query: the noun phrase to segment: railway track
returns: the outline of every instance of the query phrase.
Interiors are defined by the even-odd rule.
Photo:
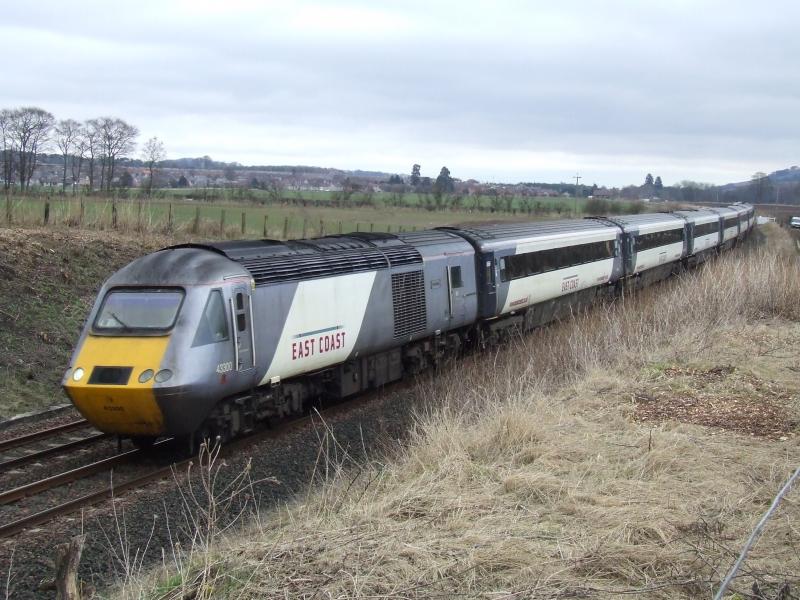
[[[0,455],[17,452],[23,450],[22,454],[5,458],[0,458],[0,474],[7,472],[11,469],[49,457],[67,453],[80,447],[89,445],[104,439],[109,439],[111,435],[96,432],[86,436],[76,438],[68,434],[91,428],[90,424],[84,419],[80,419],[9,439],[0,442]],[[32,450],[26,452],[26,446],[35,446]],[[61,442],[57,440],[66,436],[66,440]],[[43,444],[46,446],[37,448]]]
[[[90,427],[90,424],[84,419],[80,419],[64,424],[62,424],[28,434],[23,435],[6,440],[0,442],[0,453],[4,453],[9,450],[23,446],[52,437],[56,435]]]
[[[177,461],[171,461],[166,465],[158,465],[142,473],[117,479],[118,473],[114,474],[114,484],[103,484],[94,490],[60,502],[56,501],[46,507],[17,518],[7,519],[0,527],[0,539],[10,537],[28,529],[48,522],[58,517],[68,515],[87,507],[95,505],[105,500],[142,487],[152,482],[171,476],[189,466],[197,457],[191,457]],[[27,498],[37,497],[64,486],[103,473],[110,473],[116,468],[133,462],[160,449],[168,449],[172,439],[166,439],[158,442],[150,449],[133,449],[110,457],[5,491],[0,493],[0,507],[15,506]],[[311,422],[315,415],[304,415],[284,422],[271,429],[262,430],[233,441],[222,449],[222,456],[234,453],[263,440],[276,439]],[[369,402],[370,393],[326,408],[322,415],[326,416],[350,409],[363,402]]]

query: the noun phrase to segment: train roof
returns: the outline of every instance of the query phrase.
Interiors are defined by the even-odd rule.
[[[111,286],[137,286],[146,285],[155,286],[211,284],[219,282],[226,278],[241,276],[248,277],[249,275],[245,269],[222,256],[189,246],[168,248],[139,257],[113,274],[106,283]]]
[[[514,223],[505,223],[459,227],[448,227],[436,228],[441,231],[451,231],[456,232],[479,248],[515,243],[536,238],[556,238],[571,235],[590,235],[607,232],[611,228],[617,228],[613,224],[604,221],[587,219],[560,220]]]
[[[727,207],[736,211],[740,215],[745,214],[749,214],[754,208],[750,205],[737,203]]]
[[[395,234],[387,233],[359,232],[315,238],[283,241],[264,239],[185,244],[171,247],[172,249],[185,248],[201,249],[219,254],[240,264],[253,278],[257,286],[358,272],[422,264],[423,256],[433,251],[440,253],[432,247],[455,243],[467,245],[459,236],[445,231],[427,230]]]
[[[689,210],[683,210],[673,211],[673,214],[678,215],[693,223],[702,222],[704,223],[712,221],[715,219],[719,219],[720,214],[707,209],[691,209]]]
[[[724,217],[728,217],[737,216],[741,214],[736,208],[732,207],[712,207],[707,210],[712,211]]]
[[[662,213],[652,213],[625,215],[606,217],[591,217],[589,218],[603,219],[607,220],[626,228],[634,228],[646,225],[658,226],[662,225],[667,226],[674,225],[675,229],[685,226],[685,220],[671,213],[664,212]]]

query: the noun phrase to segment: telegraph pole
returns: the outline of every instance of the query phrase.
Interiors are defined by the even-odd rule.
[[[575,178],[576,182],[575,191],[575,215],[577,218],[578,212],[578,205],[579,185],[579,181],[582,177],[577,173],[576,172]]]

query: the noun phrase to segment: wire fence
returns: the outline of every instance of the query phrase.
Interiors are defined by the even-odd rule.
[[[277,208],[162,201],[72,198],[40,199],[19,199],[8,195],[5,199],[5,223],[10,226],[62,226],[117,231],[204,236],[287,239],[359,232],[380,232],[397,233],[417,230],[417,226],[399,221],[393,223],[367,218],[353,218],[353,214],[360,211],[342,211],[346,218],[325,218],[311,211],[306,213],[292,208]],[[367,209],[361,213],[371,217]],[[330,214],[338,209],[325,211]]]

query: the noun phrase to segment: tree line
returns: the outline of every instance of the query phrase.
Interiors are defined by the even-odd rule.
[[[89,190],[111,191],[120,158],[135,152],[139,129],[122,119],[108,116],[95,118],[80,122],[73,119],[56,120],[50,112],[36,106],[0,110],[0,178],[5,191],[17,186],[21,190],[28,191],[41,154],[56,149],[63,160],[62,189],[79,183],[82,175],[88,176]],[[152,187],[153,172],[156,164],[165,157],[163,144],[155,136],[145,143],[142,150],[142,159],[150,174],[148,192]]]

